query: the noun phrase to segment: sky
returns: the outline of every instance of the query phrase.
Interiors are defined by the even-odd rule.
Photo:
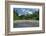
[[[14,12],[16,12],[20,15],[18,16],[22,15],[25,15],[29,13],[29,14],[33,14],[34,12],[40,10],[37,8],[16,8],[12,9],[16,11]]]

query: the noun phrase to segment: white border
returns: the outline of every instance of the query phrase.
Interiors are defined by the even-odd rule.
[[[26,5],[28,6],[24,5],[26,6],[22,5],[10,5],[10,31],[12,32],[23,31],[33,31],[38,30],[42,30],[42,6],[35,6],[29,5],[31,6]],[[39,23],[39,27],[34,27],[22,28],[13,28],[13,8],[39,8],[40,9],[39,12],[40,10],[39,15],[39,20],[40,18]]]

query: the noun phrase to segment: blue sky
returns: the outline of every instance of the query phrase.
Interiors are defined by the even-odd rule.
[[[36,8],[14,8],[15,12],[16,12],[20,15],[24,15],[28,13],[35,13],[33,12],[40,10]]]

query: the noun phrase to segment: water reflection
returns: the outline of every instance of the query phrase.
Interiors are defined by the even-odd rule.
[[[14,28],[18,28],[27,27],[39,27],[39,22],[26,22],[22,23],[14,23],[13,27],[14,25]]]

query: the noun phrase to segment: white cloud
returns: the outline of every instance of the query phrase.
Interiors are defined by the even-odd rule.
[[[33,14],[33,12],[31,11],[27,12],[30,14]]]

